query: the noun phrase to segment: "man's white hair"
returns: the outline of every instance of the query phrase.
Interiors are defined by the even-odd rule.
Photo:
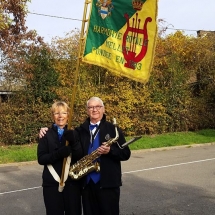
[[[87,108],[89,103],[89,102],[93,100],[98,101],[100,102],[103,107],[104,105],[104,104],[102,100],[98,97],[91,97],[87,102]]]

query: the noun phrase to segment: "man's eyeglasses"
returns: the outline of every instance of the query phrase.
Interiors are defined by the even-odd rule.
[[[60,115],[65,116],[69,113],[67,112],[57,112],[52,114],[55,116],[59,116]]]
[[[88,110],[95,110],[93,109],[98,110],[99,110],[104,106],[88,106],[88,108],[87,106]]]

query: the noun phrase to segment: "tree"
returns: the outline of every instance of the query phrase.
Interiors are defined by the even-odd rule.
[[[49,85],[45,82],[44,85],[36,85],[36,82],[44,81],[42,78],[38,78],[38,74],[45,70],[40,67],[44,67],[49,72],[49,76],[53,75],[52,83],[55,83],[57,76],[51,66],[50,60],[51,56],[48,52],[48,48],[43,41],[41,37],[37,35],[35,31],[28,31],[25,22],[25,17],[27,12],[27,8],[26,6],[27,0],[0,0],[1,6],[0,19],[2,18],[7,22],[3,23],[6,27],[0,29],[0,51],[1,55],[0,62],[1,73],[3,70],[4,80],[11,90],[15,90],[7,103],[1,104],[0,112],[2,119],[0,125],[0,143],[11,144],[20,144],[29,143],[36,140],[38,129],[44,122],[50,122],[49,115],[43,114],[48,112],[47,104],[41,101],[41,96],[44,101],[49,102],[55,98],[54,93]],[[42,87],[42,95],[38,94]],[[41,65],[42,61],[45,65]],[[34,91],[34,86],[37,90]]]
[[[189,88],[189,79],[193,76],[194,72],[192,55],[193,47],[193,39],[185,35],[180,32],[175,33],[164,38],[159,37],[156,50],[156,55],[153,72],[152,72],[149,84],[149,90],[154,101],[157,102],[161,102],[165,108],[165,112],[168,117],[166,119],[166,127],[168,132],[177,131],[183,131],[189,129],[192,110],[190,109],[192,102],[192,95]]]
[[[55,99],[59,99],[56,93],[56,89],[60,86],[58,80],[59,74],[55,71],[53,63],[53,57],[48,47],[43,46],[45,47],[41,47],[41,49],[35,48],[34,52],[27,56],[27,61],[31,67],[26,70],[26,93],[31,102],[38,101],[36,100],[41,99],[41,102],[48,104],[52,104]]]
[[[12,85],[16,85],[18,81],[18,83],[23,80],[23,76],[22,72],[29,66],[25,60],[24,57],[31,49],[39,44],[44,44],[44,43],[41,37],[37,35],[35,31],[28,31],[25,22],[25,17],[27,13],[27,7],[26,5],[29,0],[0,0],[1,6],[1,16],[4,20],[4,25],[7,25],[7,27],[0,29],[0,53],[1,51],[0,59],[0,63],[1,71],[4,71],[4,77],[6,81]]]

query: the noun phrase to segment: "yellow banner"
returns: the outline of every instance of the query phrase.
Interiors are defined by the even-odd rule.
[[[97,65],[108,69],[117,75],[127,77],[133,80],[145,83],[148,81],[152,67],[157,33],[157,0],[126,0],[128,1],[117,0],[101,1],[97,0],[92,2],[90,21],[87,34],[84,53],[82,61]]]

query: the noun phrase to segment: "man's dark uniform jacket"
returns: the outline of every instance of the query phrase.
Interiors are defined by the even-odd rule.
[[[101,176],[100,181],[100,186],[103,188],[109,188],[118,187],[122,185],[121,175],[122,177],[121,168],[121,162],[119,161],[124,161],[129,159],[131,153],[129,147],[120,148],[120,146],[126,142],[121,130],[118,127],[119,137],[117,141],[119,143],[113,143],[110,147],[110,153],[101,155],[99,159],[100,163],[100,172]],[[74,131],[70,130],[65,133],[65,138],[70,141],[74,142],[81,147],[76,151],[79,157],[81,150],[82,152],[82,157],[88,154],[88,151],[90,143],[91,135],[89,130],[90,120],[88,117],[85,122],[75,129]],[[103,142],[107,142],[107,137],[113,138],[116,136],[115,127],[112,123],[106,121],[106,117],[104,114],[99,126],[99,131],[98,136],[99,134],[100,146]],[[86,179],[85,181],[83,177],[84,185],[82,186],[86,186]],[[79,144],[76,143],[79,142]]]

